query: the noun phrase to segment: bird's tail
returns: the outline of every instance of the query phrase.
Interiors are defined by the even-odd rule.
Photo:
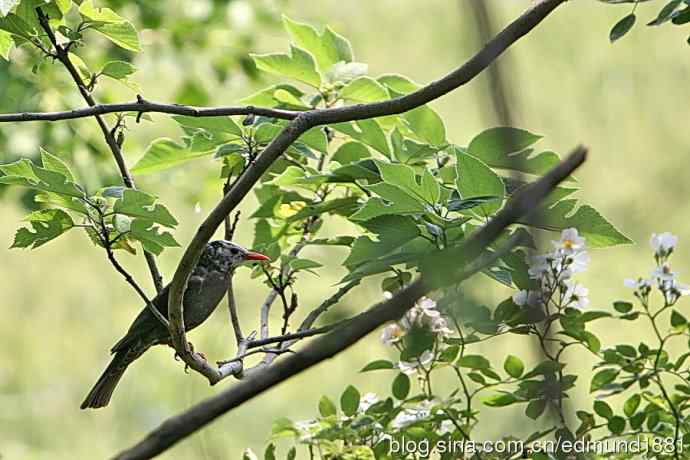
[[[135,360],[142,353],[132,353],[133,350],[128,350],[124,349],[116,352],[113,358],[83,402],[80,407],[81,409],[94,408],[99,408],[107,406],[116,387],[129,364]]]

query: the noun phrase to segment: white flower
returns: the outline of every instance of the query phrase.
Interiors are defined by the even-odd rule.
[[[664,257],[669,255],[673,250],[677,244],[679,238],[669,232],[665,232],[660,234],[652,234],[650,241],[650,246],[654,251],[656,256]]]
[[[513,301],[516,305],[521,306],[527,306],[536,307],[541,305],[542,301],[541,297],[541,293],[537,291],[533,291],[521,290],[512,296]]]
[[[651,288],[652,282],[650,279],[640,278],[636,279],[638,280],[632,279],[624,279],[624,286],[632,289],[639,290],[647,289]]]
[[[572,306],[581,309],[586,307],[589,303],[588,295],[589,291],[581,284],[570,281],[566,281],[566,290],[565,297],[564,301],[566,306]]]
[[[672,271],[670,265],[667,263],[665,263],[659,266],[658,266],[653,270],[651,274],[653,279],[660,283],[666,283],[674,281],[676,276],[676,273]]]
[[[430,350],[426,350],[414,361],[411,362],[401,361],[397,364],[400,371],[407,375],[411,375],[417,372],[417,368],[421,366],[425,366],[433,361],[434,355]]]
[[[393,298],[393,294],[389,291],[384,291],[383,293],[383,297],[385,300],[389,300]]]
[[[437,318],[441,316],[441,313],[436,309],[437,305],[435,301],[427,297],[422,297],[417,301],[416,306],[422,314],[427,316],[431,318]]]
[[[562,251],[566,254],[573,254],[582,250],[585,248],[585,239],[579,235],[576,228],[567,228],[562,231],[560,240],[552,242],[556,249]]]
[[[378,396],[374,393],[369,392],[365,394],[361,397],[358,410],[361,412],[365,412],[374,404],[379,401]]]
[[[453,335],[454,331],[448,327],[448,323],[447,323],[446,319],[440,316],[431,320],[431,330],[436,334],[444,338]]]
[[[403,428],[411,424],[429,417],[431,413],[430,409],[433,403],[428,401],[424,401],[417,406],[412,408],[408,408],[398,413],[391,423],[391,426],[395,429]]]
[[[407,333],[399,324],[394,323],[387,326],[383,329],[381,336],[381,342],[385,345],[391,345],[400,341],[402,337]]]
[[[564,261],[564,266],[567,268],[563,271],[566,272],[561,278],[568,278],[572,276],[572,274],[578,273],[586,271],[588,265],[590,261],[590,257],[585,251],[573,254],[566,257]]]
[[[440,425],[437,431],[437,435],[442,435],[450,433],[455,430],[455,426],[451,420],[443,420]]]

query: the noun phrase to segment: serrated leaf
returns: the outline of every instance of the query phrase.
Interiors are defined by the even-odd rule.
[[[42,148],[40,148],[41,157],[41,161],[44,168],[61,174],[67,178],[70,182],[76,182],[73,174],[65,162],[56,156],[51,154]]]
[[[20,228],[17,232],[11,248],[24,248],[31,247],[35,249],[57,237],[73,227],[74,223],[71,217],[65,212],[59,209],[46,209],[33,212],[27,216],[24,220],[30,223],[31,228]]]
[[[313,27],[307,24],[298,22],[291,19],[284,15],[283,20],[284,27],[287,30],[295,44],[313,55],[320,71],[324,72],[340,61],[348,62],[352,60],[352,51],[349,42],[328,28],[320,33]]]
[[[0,171],[7,175],[0,177],[0,184],[17,185],[44,191],[80,198],[85,195],[79,186],[73,182],[68,180],[67,177],[59,172],[54,171],[34,165],[30,160],[23,159],[10,164],[0,165]]]
[[[488,165],[495,168],[516,170],[530,174],[541,175],[545,173],[559,162],[559,158],[554,152],[545,152],[530,158],[532,152],[525,150],[543,137],[524,130],[510,127],[495,127],[484,131],[472,139],[467,149],[468,152]]]
[[[359,220],[366,221],[377,217],[396,214],[403,215],[421,213],[425,211],[425,207],[421,201],[411,196],[400,188],[386,183],[381,183],[365,187],[369,190],[382,197],[385,201],[376,197],[370,198],[360,210],[350,216],[350,220],[354,221]]]
[[[111,23],[107,23],[96,25],[93,29],[100,33],[117,46],[130,51],[137,52],[141,51],[140,43],[136,29],[129,21],[122,21],[124,22]]]
[[[621,244],[629,244],[633,242],[620,232],[597,211],[589,205],[582,205],[574,212],[578,199],[565,199],[548,208],[541,211],[538,216],[538,220],[526,224],[549,230],[558,231],[572,227],[577,228],[578,232],[585,237],[589,247],[597,248],[613,246]]]
[[[440,193],[440,188],[438,183],[428,170],[424,170],[420,184],[417,182],[415,170],[407,165],[379,161],[375,161],[383,179],[386,183],[398,187],[408,193],[409,195],[424,201],[430,204],[434,204],[438,200]]]
[[[489,201],[476,207],[484,216],[489,216],[501,207],[505,192],[505,187],[503,182],[499,176],[495,173],[483,162],[470,154],[458,150],[457,154],[456,173],[456,187],[462,199],[470,199],[476,197],[495,196],[499,198],[494,201]]]
[[[169,232],[161,232],[159,227],[154,225],[151,220],[141,219],[134,219],[131,223],[129,237],[142,243],[144,250],[153,254],[158,255],[163,251],[165,247],[178,247],[179,245]]]
[[[321,84],[321,76],[317,70],[315,61],[312,55],[300,48],[291,45],[289,53],[276,53],[259,55],[255,54],[250,55],[254,61],[258,69],[267,72],[291,78],[300,81],[316,88],[319,88]]]
[[[178,223],[170,213],[164,205],[156,203],[157,199],[156,197],[147,193],[137,190],[128,189],[123,192],[123,196],[115,202],[113,209],[117,213],[127,215],[131,217],[144,219],[153,222],[169,227],[175,227]]]

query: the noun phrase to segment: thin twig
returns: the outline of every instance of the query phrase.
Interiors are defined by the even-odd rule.
[[[55,51],[55,53],[51,55],[61,62],[72,78],[83,98],[91,108],[97,105],[87,88],[87,86],[69,57],[69,51],[59,44],[55,35],[49,23],[49,20],[40,7],[35,9],[40,23]],[[136,189],[132,176],[126,165],[119,143],[116,139],[113,132],[109,129],[103,118],[98,113],[90,114],[95,118],[110,149],[118,167],[124,184],[129,188]],[[155,258],[151,253],[144,251],[145,258],[155,287],[158,293],[163,289],[163,280],[156,263]]]

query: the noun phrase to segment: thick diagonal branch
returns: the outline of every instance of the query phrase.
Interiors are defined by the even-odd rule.
[[[253,186],[290,145],[309,129],[320,125],[399,114],[408,111],[432,101],[464,85],[480,73],[509,47],[533,29],[565,0],[543,0],[524,13],[490,41],[473,57],[463,65],[446,76],[410,94],[389,100],[378,102],[303,112],[293,119],[260,154],[253,166],[244,171],[230,190],[206,218],[185,251],[172,280],[168,307],[172,340],[178,354],[193,369],[203,374],[212,381],[219,373],[189,350],[184,327],[182,298],[190,275],[208,241],[224,220],[246,196]]]

